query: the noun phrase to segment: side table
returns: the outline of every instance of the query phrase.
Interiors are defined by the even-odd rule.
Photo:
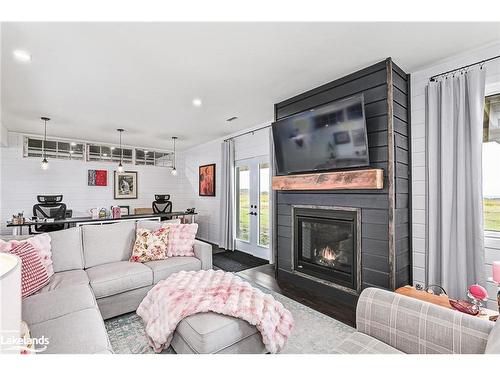
[[[438,295],[432,294],[424,291],[416,290],[413,286],[407,285],[396,289],[395,293],[404,295],[413,298],[424,301],[454,310],[455,310],[449,302],[448,296],[444,295]],[[486,320],[493,320],[489,317],[499,316],[499,312],[494,310],[483,308],[480,314],[476,315],[476,317]]]

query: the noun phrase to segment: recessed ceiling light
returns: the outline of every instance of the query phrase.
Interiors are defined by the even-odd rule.
[[[14,55],[15,59],[21,62],[30,62],[31,60],[31,54],[28,52],[24,50],[14,50],[13,53],[13,57]]]
[[[202,100],[199,98],[194,98],[192,102],[193,106],[198,107],[200,107],[202,104]]]

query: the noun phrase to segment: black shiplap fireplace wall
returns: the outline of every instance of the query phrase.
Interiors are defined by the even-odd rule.
[[[283,118],[336,100],[363,93],[367,123],[370,161],[370,167],[384,169],[384,188],[380,190],[290,191],[277,191],[275,197],[274,244],[277,251],[276,258],[278,279],[294,282],[300,287],[326,295],[332,299],[354,304],[357,297],[310,280],[301,279],[292,272],[291,242],[292,236],[292,205],[339,206],[361,209],[361,270],[362,288],[374,286],[392,290],[411,282],[410,203],[410,179],[409,88],[409,76],[398,67],[389,58],[381,62],[337,80],[291,98],[275,105],[275,121]]]

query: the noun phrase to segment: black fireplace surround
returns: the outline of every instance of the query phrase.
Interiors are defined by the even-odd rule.
[[[293,248],[294,272],[348,291],[357,292],[359,284],[359,259],[360,255],[359,236],[359,210],[350,208],[303,206],[293,206]]]
[[[372,287],[394,290],[401,286],[412,283],[411,212],[411,158],[410,77],[389,58],[383,61],[275,104],[275,121],[351,96],[363,94],[365,102],[365,113],[368,138],[370,168],[378,168],[384,171],[383,189],[367,190],[275,190],[273,217],[273,245],[276,250],[276,276],[279,281],[308,293],[326,306],[334,317],[355,326],[355,312],[358,296],[362,289]],[[328,258],[332,256],[329,250],[323,252],[327,259],[321,260],[310,258],[314,253],[302,253],[301,263],[295,258],[294,249],[295,243],[293,210],[300,206],[313,206],[344,207],[358,209],[360,222],[357,226],[357,238],[360,250],[359,257],[351,263],[330,266]],[[360,278],[345,275],[351,266],[351,275],[356,275]],[[312,244],[312,250],[316,249],[322,244]],[[357,286],[353,294],[354,281]],[[327,270],[330,276],[324,276]]]

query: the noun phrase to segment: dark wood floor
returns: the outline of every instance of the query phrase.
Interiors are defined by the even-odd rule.
[[[286,296],[311,308],[351,326],[355,328],[355,314],[352,307],[339,303],[334,304],[326,302],[319,296],[299,288],[295,285],[288,282],[280,281],[278,282],[275,277],[275,270],[273,265],[269,264],[257,267],[238,272],[237,274],[249,280],[266,288]]]

